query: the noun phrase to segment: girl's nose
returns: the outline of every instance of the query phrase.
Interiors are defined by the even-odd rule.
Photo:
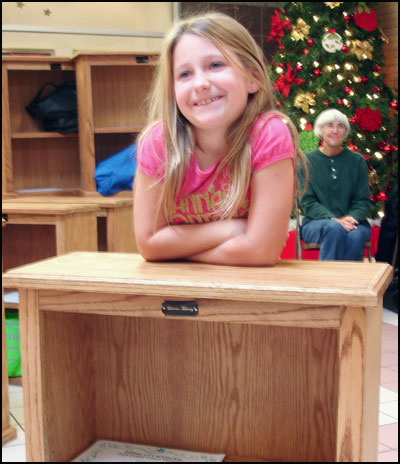
[[[197,73],[195,77],[195,84],[194,82],[195,88],[202,89],[208,88],[210,85],[209,81],[207,77],[204,73]]]

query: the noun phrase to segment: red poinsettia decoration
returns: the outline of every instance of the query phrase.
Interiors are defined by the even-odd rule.
[[[292,71],[291,65],[289,62],[286,74],[281,74],[279,78],[275,82],[274,90],[278,90],[284,98],[288,97],[291,89],[290,85],[300,85],[306,81],[303,79],[295,77],[297,70]]]
[[[356,122],[362,130],[373,132],[377,131],[381,127],[382,123],[382,117],[380,111],[374,107],[370,107],[369,104],[366,104],[365,108],[359,108],[355,111],[354,116]]]
[[[286,19],[282,21],[280,17],[279,13],[275,8],[274,15],[271,15],[271,20],[270,31],[266,41],[278,42],[279,46],[281,46],[281,37],[284,37],[284,29],[291,30],[290,20]]]
[[[355,7],[353,19],[355,24],[360,28],[371,32],[375,30],[378,24],[376,13],[369,7],[367,6],[365,2],[358,2],[358,6]]]

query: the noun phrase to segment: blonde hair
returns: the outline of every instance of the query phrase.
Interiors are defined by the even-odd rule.
[[[322,139],[322,129],[324,125],[329,123],[333,121],[337,121],[345,126],[346,131],[345,138],[349,135],[350,129],[350,125],[347,116],[338,110],[336,109],[327,109],[320,113],[315,121],[314,126],[314,133],[318,138]]]
[[[229,191],[219,206],[220,218],[229,218],[233,216],[246,195],[251,175],[251,150],[249,136],[252,127],[257,118],[263,113],[270,112],[264,122],[277,115],[287,123],[291,132],[295,149],[295,167],[297,157],[304,158],[299,148],[299,140],[296,128],[287,116],[273,110],[275,105],[271,83],[267,73],[265,60],[262,52],[246,28],[227,15],[219,13],[210,13],[185,19],[177,23],[166,37],[161,53],[150,99],[149,124],[139,139],[139,145],[145,136],[157,122],[162,121],[164,133],[166,155],[165,170],[159,207],[164,214],[167,222],[181,187],[185,171],[188,166],[195,142],[191,127],[178,109],[175,98],[173,72],[173,53],[178,40],[185,34],[189,33],[208,39],[223,53],[227,60],[250,80],[256,83],[259,89],[256,93],[250,94],[243,114],[230,128],[227,142],[228,150],[217,169],[216,175],[228,167],[231,184]]]

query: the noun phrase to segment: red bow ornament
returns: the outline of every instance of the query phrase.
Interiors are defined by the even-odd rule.
[[[281,47],[281,39],[284,35],[284,29],[291,30],[290,20],[285,18],[282,22],[279,13],[275,8],[274,12],[275,16],[271,15],[271,19],[270,32],[267,38],[267,42],[271,40],[278,43]]]
[[[274,90],[278,90],[284,98],[288,97],[291,89],[290,85],[300,85],[307,81],[303,79],[299,78],[295,78],[297,70],[292,71],[291,65],[289,62],[288,67],[286,74],[282,74],[275,82]]]

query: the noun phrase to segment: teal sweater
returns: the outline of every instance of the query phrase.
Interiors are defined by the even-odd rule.
[[[346,148],[336,156],[328,157],[317,149],[306,154],[309,162],[310,180],[307,190],[302,196],[300,202],[305,217],[302,224],[313,219],[328,219],[334,217],[352,216],[360,223],[368,224],[366,217],[370,204],[370,195],[368,179],[368,170],[366,162],[363,156]]]

